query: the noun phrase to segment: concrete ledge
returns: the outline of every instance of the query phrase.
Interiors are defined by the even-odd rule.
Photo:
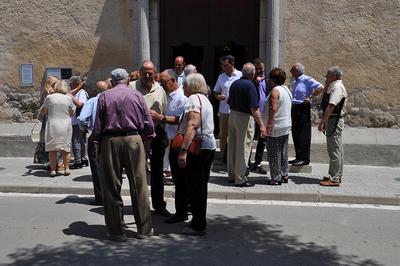
[[[312,202],[340,203],[355,204],[370,204],[385,205],[400,206],[400,195],[395,195],[391,196],[385,195],[360,195],[338,194],[322,192],[297,192],[293,193],[287,192],[251,192],[246,189],[238,190],[232,191],[220,191],[210,190],[208,194],[208,198],[213,199],[236,200],[266,200],[289,201]],[[23,193],[46,194],[64,194],[93,195],[93,189],[91,188],[54,186],[15,186],[10,185],[6,186],[0,186],[0,192],[7,193]],[[174,193],[173,189],[165,189],[165,198],[174,198]],[[129,189],[122,189],[121,193],[124,197],[130,195]]]

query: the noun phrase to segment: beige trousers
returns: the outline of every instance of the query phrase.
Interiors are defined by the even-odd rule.
[[[227,161],[228,165],[228,179],[236,182],[234,184],[241,184],[247,181],[245,174],[248,164],[248,160],[250,156],[251,148],[253,143],[254,131],[254,120],[252,116],[248,114],[231,110],[229,118],[229,125],[228,136],[229,136]]]

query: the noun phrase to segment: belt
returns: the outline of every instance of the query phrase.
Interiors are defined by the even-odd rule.
[[[103,134],[103,135],[108,136],[126,136],[139,135],[138,132],[134,131],[130,132],[108,132]]]

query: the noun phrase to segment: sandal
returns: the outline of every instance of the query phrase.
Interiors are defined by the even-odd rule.
[[[282,176],[282,183],[288,183],[288,176]]]
[[[50,177],[55,177],[56,175],[56,171],[54,170],[53,169],[50,173]]]
[[[274,186],[279,185],[283,184],[282,183],[282,181],[270,180],[268,181],[268,185]]]

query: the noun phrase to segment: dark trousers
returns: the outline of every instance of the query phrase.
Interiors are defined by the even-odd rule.
[[[292,124],[292,134],[293,140],[296,156],[296,160],[303,160],[308,163],[310,162],[310,154],[311,132],[311,119],[310,115],[311,109],[309,104],[293,104],[291,112]]]
[[[93,133],[92,133],[88,140],[88,155],[90,163],[90,167],[92,176],[93,186],[94,190],[95,200],[101,202],[102,200],[101,192],[100,179],[100,169],[96,159],[96,146],[94,142],[93,141]]]
[[[156,137],[152,139],[151,148],[150,162],[151,172],[151,191],[152,205],[155,210],[160,210],[166,208],[166,203],[164,200],[164,185],[163,164],[163,160],[165,152],[165,137],[166,133],[163,127],[162,128],[160,125],[155,128]]]
[[[78,125],[72,125],[72,131],[73,129],[72,136],[72,149],[74,157],[74,164],[79,164],[85,159],[86,155],[86,131],[80,129]]]
[[[188,178],[186,177],[185,168],[180,168],[178,164],[178,159],[179,151],[174,149],[170,148],[169,157],[171,172],[172,178],[174,182],[175,186],[175,205],[176,215],[182,217],[186,216],[188,213]]]
[[[260,135],[260,130],[258,124],[256,124],[255,127],[255,136],[257,136],[258,140],[255,156],[255,161],[254,165],[257,166],[261,163],[263,159],[263,155],[266,144],[266,137],[264,138],[263,139]]]
[[[206,213],[207,205],[208,183],[209,178],[211,169],[211,165],[213,161],[214,157],[215,150],[201,150],[200,155],[187,154],[187,165],[185,170],[185,174],[188,181],[189,193],[189,198],[191,206],[192,214],[192,219],[190,225],[191,228],[198,231],[205,230],[206,228]]]
[[[146,163],[145,152],[141,137],[137,135],[132,136],[116,137],[106,136],[103,138],[101,146],[101,159],[100,157],[101,173],[100,177],[101,183],[106,227],[109,234],[118,235],[124,234],[124,230],[122,226],[123,216],[123,201],[121,196],[122,176],[122,170],[125,168],[129,183],[133,212],[138,233],[148,235],[151,230],[151,217],[145,166]]]

